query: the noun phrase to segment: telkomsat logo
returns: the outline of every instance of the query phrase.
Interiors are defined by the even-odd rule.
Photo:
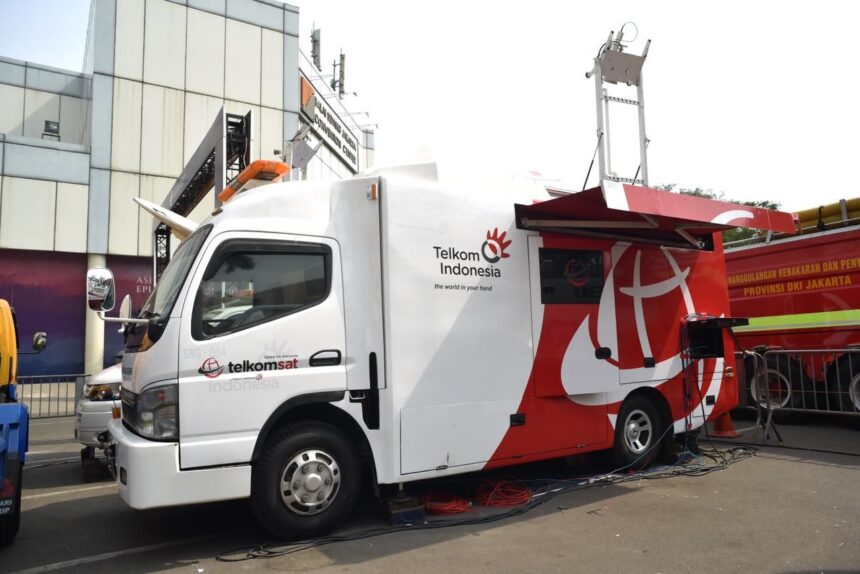
[[[499,234],[497,227],[491,233],[488,229],[486,236],[486,240],[483,244],[481,250],[481,254],[487,262],[492,264],[496,263],[503,258],[507,258],[511,255],[504,251],[511,244],[511,240],[505,241],[506,231]]]
[[[223,370],[223,366],[215,358],[209,357],[203,361],[198,373],[210,378],[216,378],[222,374]]]

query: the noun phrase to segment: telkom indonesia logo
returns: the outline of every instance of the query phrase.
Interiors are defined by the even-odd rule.
[[[210,358],[205,359],[198,372],[208,378],[216,378],[222,374],[224,367],[214,358],[210,357]]]
[[[482,246],[481,253],[485,260],[489,263],[493,264],[498,262],[503,258],[508,258],[511,254],[504,252],[511,243],[511,240],[505,241],[506,232],[499,233],[496,227],[492,232],[488,230],[485,241]]]

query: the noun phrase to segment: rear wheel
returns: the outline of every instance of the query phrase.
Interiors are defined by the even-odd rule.
[[[17,491],[15,494],[15,499],[14,506],[11,513],[0,515],[0,547],[6,546],[11,543],[17,534],[20,526],[21,504],[21,498],[23,471],[23,462],[8,468],[9,474],[8,478],[12,478],[12,484],[17,484]],[[4,486],[0,480],[0,491]],[[12,473],[17,473],[13,477]]]
[[[629,398],[624,402],[616,420],[614,444],[612,454],[613,464],[618,468],[639,470],[646,467],[654,461],[660,450],[658,443],[664,438],[667,423],[662,421],[653,402],[640,394]]]
[[[361,479],[360,462],[349,439],[336,427],[321,422],[300,422],[283,428],[269,439],[252,471],[251,505],[258,522],[271,533],[282,538],[308,538],[331,530],[342,523],[350,514],[358,497]]]

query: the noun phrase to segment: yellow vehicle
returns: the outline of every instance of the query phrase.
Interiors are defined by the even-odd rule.
[[[18,345],[17,328],[14,312],[7,301],[0,299],[0,548],[12,542],[18,531],[20,523],[21,483],[28,442],[28,426],[29,414],[26,405],[17,402],[15,387],[17,368]],[[47,339],[45,333],[35,333],[32,346],[37,353],[45,347]]]

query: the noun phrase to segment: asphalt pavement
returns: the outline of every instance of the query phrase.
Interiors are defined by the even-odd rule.
[[[757,455],[707,475],[629,481],[561,494],[531,512],[493,523],[392,533],[377,537],[336,543],[284,556],[229,563],[216,561],[216,555],[234,548],[258,546],[271,538],[256,525],[245,500],[136,512],[123,504],[107,474],[95,482],[84,482],[71,418],[32,420],[30,451],[25,472],[21,531],[13,545],[0,551],[0,572],[24,571],[139,572],[170,571],[195,573],[263,570],[301,572],[594,572],[706,573],[711,572],[860,572],[860,418],[816,418],[800,424],[778,425],[783,446],[749,430],[733,442],[764,442]],[[386,522],[378,504],[368,496],[341,533],[386,526]],[[752,427],[752,420],[738,420],[735,427]]]

